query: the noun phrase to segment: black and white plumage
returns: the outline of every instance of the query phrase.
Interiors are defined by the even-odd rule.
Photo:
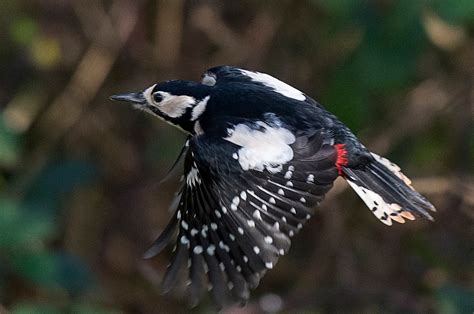
[[[402,174],[400,168],[386,159],[368,151],[342,122],[305,94],[270,75],[229,66],[220,66],[208,70],[202,77],[202,82],[180,81],[167,81],[153,85],[142,92],[116,95],[112,99],[132,102],[136,106],[180,128],[189,134],[180,158],[184,158],[184,174],[175,212],[169,224],[144,256],[150,258],[162,251],[168,244],[175,243],[172,259],[163,281],[163,290],[168,291],[175,285],[180,268],[188,268],[190,283],[189,288],[191,304],[196,305],[206,289],[210,290],[215,303],[222,307],[230,297],[244,304],[249,297],[249,290],[255,288],[266,271],[273,268],[279,259],[288,252],[292,238],[304,225],[338,176],[342,176],[362,199],[377,218],[387,226],[395,222],[402,223],[420,216],[432,219],[427,211],[434,211],[434,206],[412,188],[409,179]],[[209,284],[205,285],[205,276]]]

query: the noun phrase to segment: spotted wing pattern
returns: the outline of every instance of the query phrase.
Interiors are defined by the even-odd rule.
[[[206,135],[195,137],[190,140],[185,162],[185,175],[179,205],[169,224],[147,253],[147,258],[157,254],[168,244],[173,242],[177,233],[176,245],[171,262],[166,272],[163,282],[164,291],[168,291],[176,284],[178,274],[183,265],[187,264],[190,282],[189,287],[191,305],[197,304],[206,288],[210,290],[213,300],[219,307],[225,304],[230,297],[244,304],[249,297],[249,289],[255,288],[267,270],[273,268],[279,258],[287,253],[291,243],[290,238],[294,236],[311,216],[314,208],[323,198],[325,194],[331,187],[338,174],[336,167],[337,152],[333,146],[324,142],[322,133],[316,130],[310,134],[298,136],[291,146],[294,152],[294,158],[282,166],[282,170],[274,174],[267,171],[243,170],[232,155],[238,148],[234,144],[224,140],[209,139]],[[206,275],[209,285],[205,286]]]

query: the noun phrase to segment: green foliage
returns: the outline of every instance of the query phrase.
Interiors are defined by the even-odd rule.
[[[21,199],[10,196],[6,193],[0,195],[0,255],[8,264],[9,272],[36,286],[49,289],[63,289],[73,295],[81,294],[93,285],[94,280],[87,266],[78,258],[69,254],[50,248],[48,244],[58,233],[60,226],[58,222],[59,217],[58,213],[62,199],[78,186],[88,184],[96,178],[96,170],[91,164],[84,161],[67,160],[54,162],[43,169]],[[41,313],[50,309],[47,305],[37,307],[30,304],[22,304],[13,312],[26,313],[33,308]],[[5,287],[4,277],[0,277],[0,287]]]
[[[35,21],[31,17],[25,16],[18,16],[12,23],[10,29],[10,35],[13,40],[17,43],[21,45],[27,45],[31,43],[34,39],[34,38],[37,33],[37,26]]]
[[[54,233],[56,229],[55,223],[50,216],[40,212],[39,207],[27,210],[19,204],[19,202],[7,196],[0,196],[0,225],[0,250],[6,250],[10,252],[34,249],[34,247],[51,237]]]
[[[9,168],[15,165],[19,157],[20,151],[20,141],[19,136],[10,130],[8,128],[5,124],[5,122],[2,115],[0,115],[0,167],[5,167]]]
[[[59,309],[59,308],[52,305],[37,303],[29,303],[24,302],[26,303],[21,303],[17,304],[12,307],[10,312],[13,314],[60,314],[64,312]]]
[[[312,2],[321,7],[324,8],[331,17],[332,18],[337,18],[346,19],[350,17],[359,10],[362,1],[354,0],[313,0]]]
[[[363,37],[357,48],[350,57],[342,66],[335,70],[323,102],[331,105],[334,112],[354,130],[358,130],[369,121],[375,118],[369,114],[370,110],[371,96],[387,96],[408,85],[415,78],[417,61],[427,44],[420,21],[422,6],[419,1],[405,1],[397,1],[392,9],[387,13],[376,12],[371,2],[359,2],[359,7],[355,12],[359,13],[352,16],[352,22],[362,27],[364,31]]]
[[[90,287],[93,281],[90,272],[81,261],[77,258],[68,254],[51,252],[36,252],[32,252],[20,253],[12,255],[11,262],[14,271],[23,278],[41,286],[48,288],[54,288],[56,287],[65,289],[69,292],[75,294],[80,294],[88,287]]]
[[[429,0],[430,6],[438,15],[449,23],[456,24],[462,24],[467,23],[473,25],[474,23],[474,1],[468,0],[447,1],[445,0]]]
[[[436,292],[438,300],[439,308],[440,313],[471,313],[474,308],[474,292],[463,287],[451,284],[447,284],[440,287]]]
[[[82,314],[117,314],[122,312],[110,309],[96,305],[84,303],[75,303],[70,306],[67,310],[60,306],[55,305],[51,304],[46,304],[27,302],[23,302],[17,304],[11,308],[10,314],[61,314],[67,312],[67,313]]]
[[[97,170],[95,166],[87,161],[75,160],[59,160],[45,166],[37,177],[33,180],[31,185],[25,195],[23,202],[24,206],[29,207],[31,212],[41,212],[50,213],[50,215],[56,214],[61,203],[62,197],[73,191],[75,187],[88,184],[96,178],[97,174]]]
[[[96,305],[94,305],[86,303],[77,303],[72,305],[71,310],[72,313],[81,314],[87,314],[91,313],[98,314],[116,314],[121,313],[120,311],[116,310],[110,309]]]

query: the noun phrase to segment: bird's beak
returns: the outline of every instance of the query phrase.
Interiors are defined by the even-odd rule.
[[[121,101],[128,102],[136,104],[142,104],[142,105],[146,103],[146,100],[142,92],[137,92],[139,93],[128,93],[118,94],[110,96],[110,99],[116,101]]]

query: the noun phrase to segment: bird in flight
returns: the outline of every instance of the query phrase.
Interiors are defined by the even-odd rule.
[[[421,217],[433,220],[429,213],[436,208],[411,186],[411,182],[394,163],[368,150],[344,124],[317,102],[301,91],[267,74],[230,66],[219,66],[207,70],[200,82],[173,80],[157,83],[140,92],[113,95],[112,100],[125,101],[183,130],[188,136],[177,162],[184,161],[182,180],[172,218],[164,230],[145,254],[146,258],[154,257],[169,244],[174,244],[173,255],[163,279],[163,288],[166,293],[175,286],[181,269],[187,269],[189,280],[189,299],[192,306],[197,304],[206,290],[211,291],[211,297],[219,308],[230,302],[247,303],[251,289],[255,289],[265,272],[273,268],[279,259],[288,253],[292,238],[312,216],[315,208],[331,188],[337,177],[341,176],[360,197],[377,219],[388,226]]]

